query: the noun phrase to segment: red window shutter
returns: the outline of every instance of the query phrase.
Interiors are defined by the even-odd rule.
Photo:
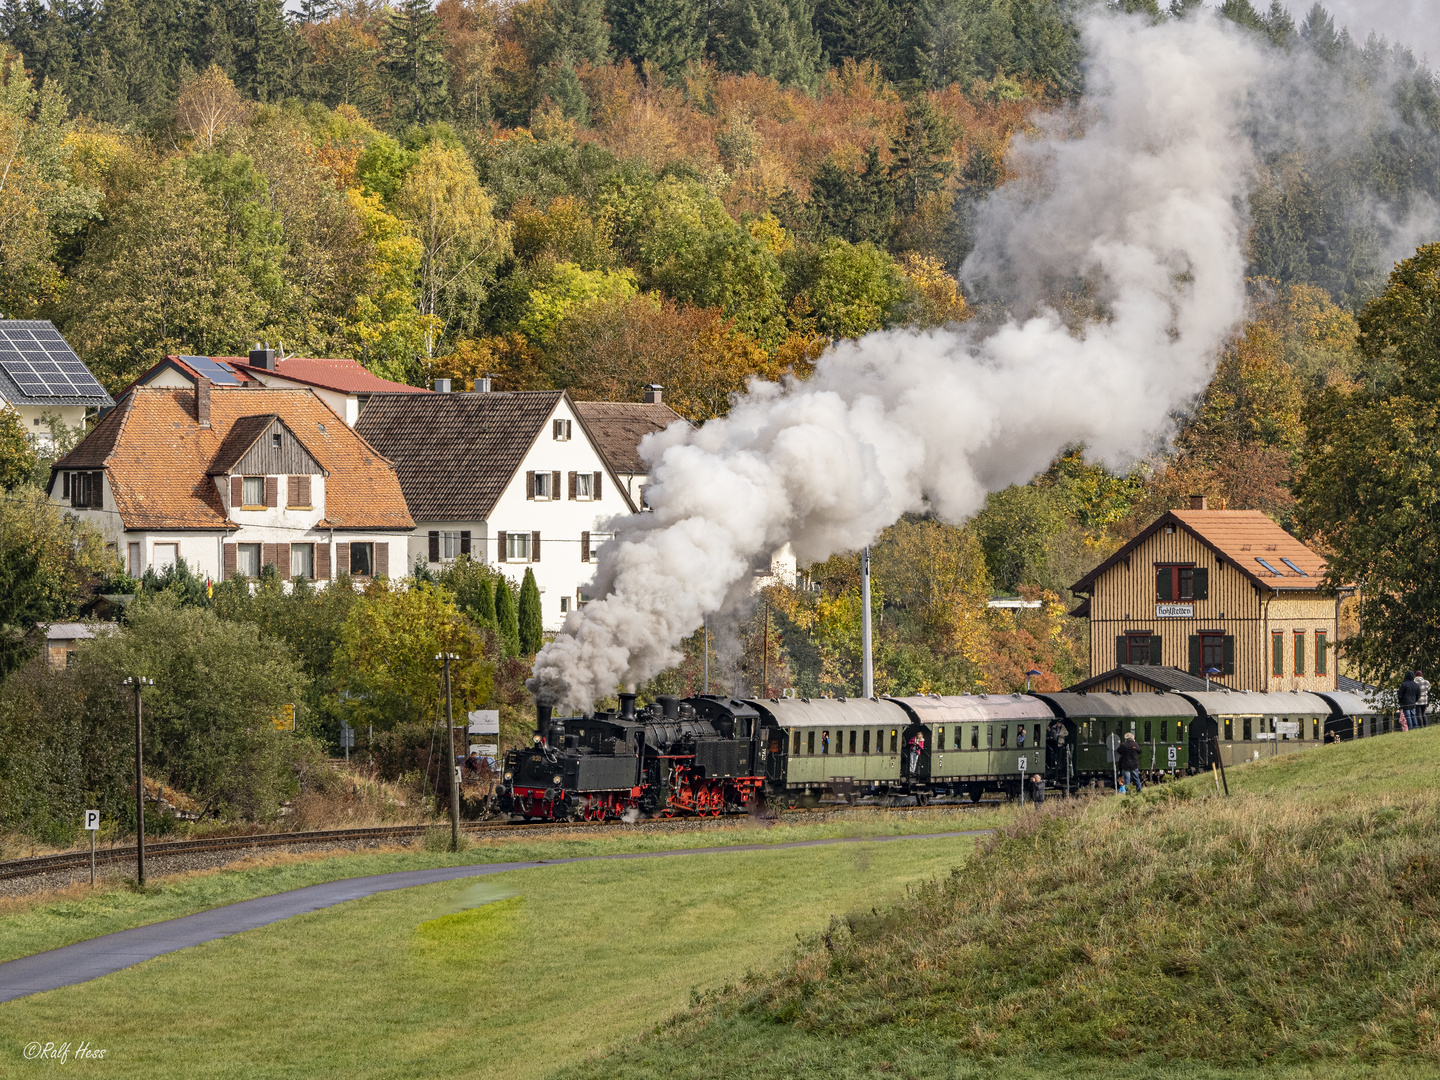
[[[572,471],[568,473],[568,498],[573,501],[577,499],[577,472]]]
[[[330,566],[330,543],[316,543],[314,551],[314,575],[317,580],[327,580],[331,577]]]
[[[265,477],[265,505],[269,508],[274,508],[278,506],[278,477],[270,476]]]
[[[428,561],[432,563],[438,563],[441,557],[440,552],[440,532],[432,529],[428,534]]]
[[[223,544],[223,565],[222,578],[227,580],[235,577],[237,569],[237,545],[232,543]]]
[[[497,562],[503,562],[507,561],[507,531],[497,531]]]
[[[262,544],[262,555],[261,562],[262,568],[267,565],[277,565],[276,545],[272,543],[268,544]]]
[[[531,561],[536,562],[540,561],[540,549],[541,535],[539,531],[532,531],[532,546]]]
[[[231,503],[232,509],[237,509],[243,506],[243,477],[239,476],[232,476],[231,481]]]
[[[526,498],[532,501],[535,497],[535,471],[527,471],[526,476]]]
[[[276,563],[281,579],[286,581],[291,580],[291,545],[286,543],[276,545]]]
[[[602,496],[602,490],[601,486],[603,473],[598,471],[594,475],[592,493],[592,499],[599,500]]]
[[[390,546],[388,542],[378,542],[374,544],[375,561],[374,572],[377,577],[389,577],[388,557]]]
[[[460,533],[460,553],[463,555],[471,555],[471,532],[463,529]]]
[[[582,531],[581,536],[581,561],[588,563],[590,560],[590,531]]]
[[[350,571],[350,547],[349,543],[336,543],[336,576],[344,575],[348,575]]]

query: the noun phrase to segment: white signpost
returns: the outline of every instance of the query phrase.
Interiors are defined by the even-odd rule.
[[[95,884],[95,836],[100,824],[100,812],[96,810],[85,810],[84,815],[84,828],[90,833],[91,851],[91,885]]]
[[[1028,761],[1027,757],[1022,755],[1018,759],[1018,768],[1020,775],[1020,784],[1021,806],[1024,807],[1026,777]]]

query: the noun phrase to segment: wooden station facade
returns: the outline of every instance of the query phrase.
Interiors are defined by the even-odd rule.
[[[1071,588],[1086,598],[1072,614],[1089,618],[1092,674],[1127,666],[1168,666],[1202,678],[1209,669],[1218,687],[1255,691],[1334,691],[1338,684],[1333,646],[1337,638],[1339,595],[1324,589],[1325,561],[1259,511],[1210,510],[1200,496],[1192,497],[1190,509],[1166,513]]]

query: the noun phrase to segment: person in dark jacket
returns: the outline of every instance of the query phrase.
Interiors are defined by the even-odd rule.
[[[1124,737],[1117,752],[1117,760],[1121,773],[1121,783],[1126,786],[1127,791],[1132,790],[1137,793],[1142,790],[1139,767],[1140,749],[1133,732],[1127,732]],[[1129,787],[1133,782],[1133,788]]]
[[[1418,684],[1415,680],[1415,672],[1408,671],[1399,688],[1397,698],[1400,711],[1401,730],[1406,731],[1415,726],[1415,713],[1420,697],[1420,689]]]

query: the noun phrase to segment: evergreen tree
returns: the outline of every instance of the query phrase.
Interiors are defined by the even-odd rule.
[[[892,162],[887,171],[894,182],[896,209],[903,214],[915,213],[923,199],[941,188],[952,170],[948,155],[956,135],[950,123],[922,96],[907,102],[902,136],[891,144]]]
[[[670,76],[682,70],[686,64],[701,57],[705,46],[704,20],[696,0],[611,0],[606,9],[612,43],[617,53],[638,65],[649,62]]]
[[[820,237],[837,236],[854,243],[868,241],[884,248],[890,239],[896,211],[896,182],[880,159],[878,147],[872,145],[867,155],[864,172],[858,174],[827,159],[818,171],[812,185],[811,207]]]
[[[523,656],[532,656],[538,652],[543,642],[541,603],[539,591],[532,569],[527,566],[520,591],[517,628],[520,651]]]
[[[387,12],[387,21],[382,33],[381,67],[391,83],[397,119],[404,123],[425,125],[443,117],[449,109],[449,68],[445,56],[441,25],[428,0],[402,0],[398,7]]]
[[[589,101],[574,67],[568,59],[558,63],[553,70],[547,93],[550,98],[558,105],[563,115],[583,126],[589,124]]]
[[[507,578],[502,575],[496,581],[494,605],[498,627],[498,634],[505,657],[519,656],[521,644],[520,633],[515,599]]]
[[[858,60],[875,59],[889,75],[893,71],[900,19],[900,14],[890,0],[819,0],[815,8],[814,24],[822,46],[831,64],[836,65],[845,58]]]
[[[813,26],[810,7],[806,0],[726,0],[719,11],[715,53],[721,70],[737,73],[753,73],[772,78],[783,84],[809,88],[814,86],[822,69],[822,46]]]
[[[554,60],[600,64],[608,62],[610,47],[610,31],[605,22],[603,0],[550,0],[546,9],[550,21],[541,58],[542,63]]]

